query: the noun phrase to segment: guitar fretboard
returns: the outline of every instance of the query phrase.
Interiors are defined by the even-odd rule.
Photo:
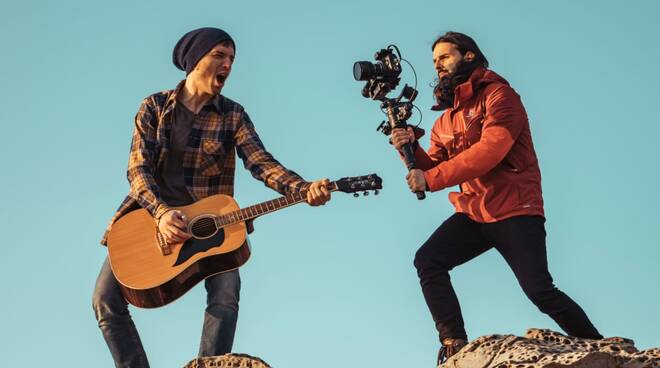
[[[300,203],[306,200],[307,191],[299,191],[301,192],[292,193],[282,197],[260,203],[216,217],[215,219],[217,227],[222,227],[236,223],[243,222],[274,211]],[[331,182],[328,186],[327,189],[331,192],[338,190],[338,188],[335,182]]]

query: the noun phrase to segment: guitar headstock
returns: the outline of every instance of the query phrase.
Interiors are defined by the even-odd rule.
[[[354,193],[354,196],[359,196],[358,192],[364,192],[364,195],[368,195],[369,191],[372,189],[377,196],[379,190],[382,189],[382,179],[376,174],[372,174],[368,175],[355,177],[348,177],[342,178],[334,182],[337,186],[338,190],[347,193]]]

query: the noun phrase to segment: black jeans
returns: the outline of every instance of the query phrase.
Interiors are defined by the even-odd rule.
[[[459,303],[450,281],[449,271],[483,253],[493,247],[501,254],[513,271],[520,285],[527,296],[542,312],[548,315],[569,335],[594,339],[603,338],[592,324],[581,307],[565,294],[556,288],[548,270],[546,252],[544,218],[539,216],[517,216],[493,223],[477,223],[464,214],[457,213],[445,221],[417,251],[414,262],[426,302],[431,312],[441,339],[448,338],[458,338],[467,339]]]
[[[129,312],[127,303],[123,297],[117,281],[106,258],[97,280],[93,296],[93,308],[100,329],[111,353],[116,367],[127,368],[145,368],[149,366],[145,352],[136,328]],[[207,306],[205,312],[199,352],[199,356],[209,356],[222,355],[230,352],[232,347],[237,322],[240,287],[240,277],[237,269],[229,272],[218,274],[205,279],[205,285],[207,292]]]

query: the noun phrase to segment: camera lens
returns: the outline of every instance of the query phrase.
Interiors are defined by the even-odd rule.
[[[371,62],[365,61],[359,61],[354,63],[353,71],[355,80],[362,81],[370,80],[375,76],[376,72],[375,66]]]

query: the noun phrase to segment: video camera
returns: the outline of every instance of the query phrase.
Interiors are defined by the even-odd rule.
[[[354,78],[359,81],[368,81],[362,91],[363,97],[371,98],[375,100],[383,100],[384,96],[397,86],[400,80],[399,76],[402,71],[399,58],[393,53],[392,48],[396,46],[391,46],[386,49],[382,49],[376,53],[374,57],[377,62],[373,63],[366,61],[359,61],[354,64],[353,70]]]

